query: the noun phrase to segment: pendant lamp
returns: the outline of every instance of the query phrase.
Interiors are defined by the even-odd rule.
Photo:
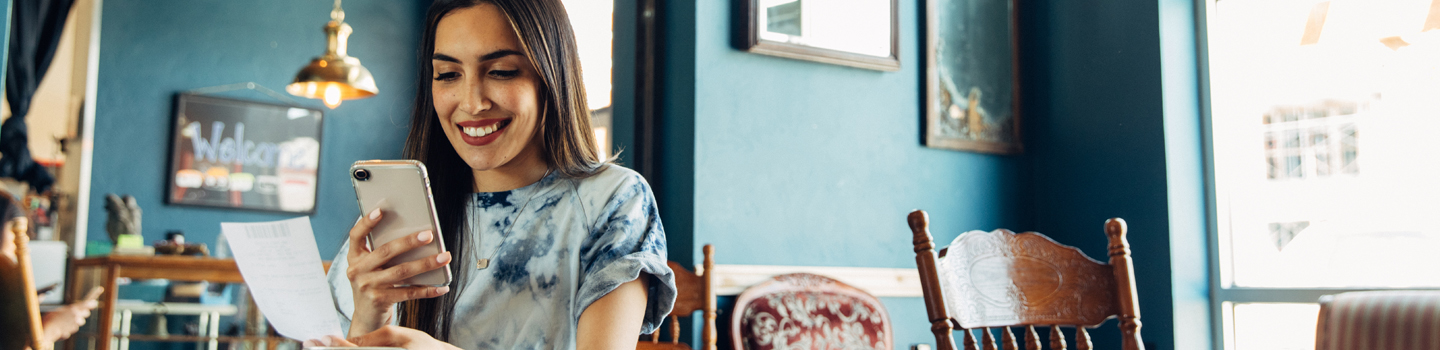
[[[315,58],[297,73],[293,82],[286,87],[286,91],[293,95],[308,98],[321,99],[328,108],[333,109],[339,106],[343,100],[368,98],[377,94],[378,89],[371,74],[358,59],[347,55],[347,40],[352,31],[352,27],[344,22],[344,13],[341,7],[341,0],[335,0],[335,6],[331,13],[331,20],[322,28],[326,34],[328,45],[324,55]]]

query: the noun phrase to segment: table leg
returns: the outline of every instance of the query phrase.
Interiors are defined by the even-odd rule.
[[[107,267],[105,279],[105,290],[101,298],[102,302],[100,306],[100,325],[112,325],[114,316],[114,306],[117,300],[118,290],[119,266],[112,265]],[[99,350],[109,350],[111,342],[112,334],[110,327],[98,327],[99,335],[97,343]]]
[[[122,315],[120,321],[119,343],[118,348],[120,350],[128,350],[129,340],[128,336],[130,335],[131,329],[132,311],[127,309],[127,310],[122,311]]]
[[[74,259],[67,259],[67,268],[66,291],[64,295],[63,302],[68,304],[73,302],[77,299],[81,297],[78,268],[73,265]],[[75,341],[77,337],[72,336],[64,340],[63,349],[75,349]],[[102,327],[94,327],[98,329]]]
[[[196,334],[201,340],[209,336],[208,331],[209,313],[202,312],[199,316],[198,322],[198,326],[196,330]],[[207,342],[207,341],[202,340],[195,343],[195,350],[203,350]]]
[[[210,338],[207,350],[218,350],[218,335],[220,320],[220,313],[216,312],[213,312],[209,314],[211,319],[210,324],[209,334]]]

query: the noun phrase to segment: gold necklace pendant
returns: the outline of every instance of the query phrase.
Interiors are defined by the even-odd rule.
[[[477,271],[479,269],[484,269],[488,267],[489,263],[489,259],[479,259],[476,264]]]

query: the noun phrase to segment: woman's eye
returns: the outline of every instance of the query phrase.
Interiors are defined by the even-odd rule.
[[[447,72],[445,73],[441,73],[437,74],[434,80],[439,81],[453,81],[459,78],[459,74],[455,72]]]
[[[506,79],[513,78],[519,75],[520,71],[518,70],[492,70],[488,73],[492,76],[501,79]]]

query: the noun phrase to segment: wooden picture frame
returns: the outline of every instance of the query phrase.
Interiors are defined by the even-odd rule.
[[[1021,115],[1016,6],[1016,0],[927,0],[926,5],[926,75],[924,117],[924,143],[927,147],[997,154],[1017,154],[1022,152]]]
[[[166,204],[302,214],[314,214],[316,206],[324,112],[318,109],[182,93],[176,96],[165,197]]]
[[[861,21],[843,21],[865,23],[858,28],[827,28],[819,24],[808,27],[802,25],[805,12],[802,8],[805,0],[735,0],[736,27],[735,46],[740,50],[760,54],[883,71],[898,71],[900,67],[899,44],[899,13],[898,0],[855,0],[861,4],[878,9],[888,9],[888,13],[869,11],[838,11],[858,16],[867,16]],[[877,36],[882,39],[888,36],[888,44],[877,40],[825,40],[846,36],[835,31],[847,29],[867,33],[873,33],[864,29],[888,28],[888,35],[881,34]],[[793,23],[769,23],[769,14],[779,12],[792,18]],[[773,26],[789,28],[789,30],[769,31],[761,26]],[[835,2],[822,2],[821,7]],[[888,26],[879,22],[888,21]]]

